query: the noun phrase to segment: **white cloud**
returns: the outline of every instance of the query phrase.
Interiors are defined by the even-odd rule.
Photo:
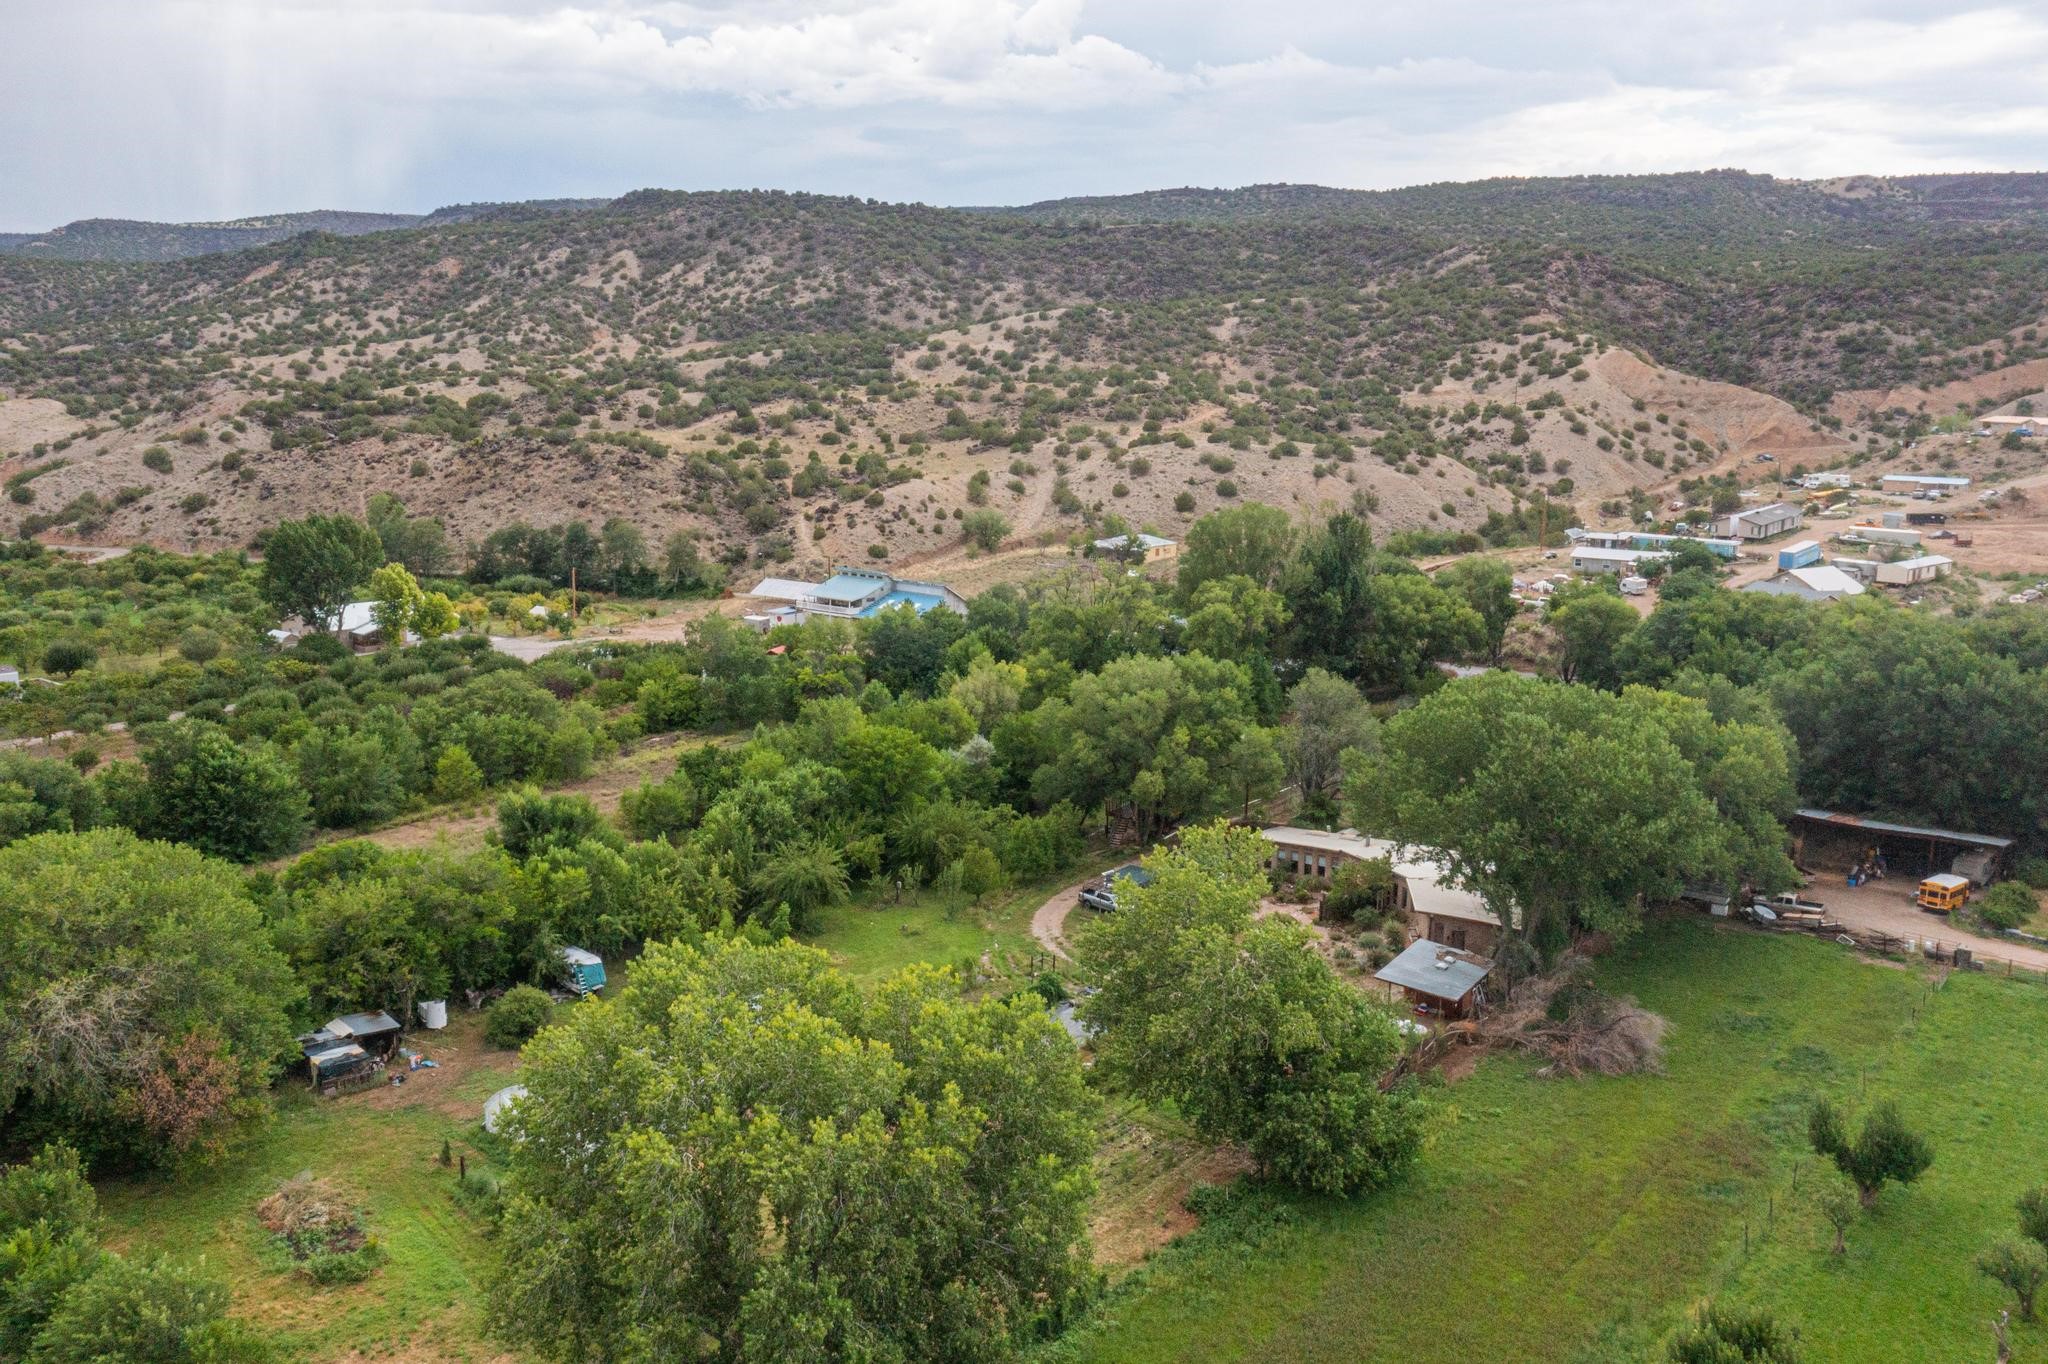
[[[11,14],[0,62],[0,228],[36,227],[91,213],[207,217],[311,205],[424,208],[450,200],[612,192],[639,185],[772,185],[945,202],[1000,202],[1181,184],[1300,179],[1368,187],[1482,175],[1739,166],[1795,176],[1950,168],[2039,168],[2048,108],[2033,76],[2048,63],[2048,16],[2037,4],[1960,7],[1951,0],[1738,0],[1642,6],[1634,0],[1440,0],[1426,7],[1336,0],[515,0],[71,0]]]

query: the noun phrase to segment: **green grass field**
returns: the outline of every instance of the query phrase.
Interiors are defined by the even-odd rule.
[[[819,929],[804,940],[828,951],[836,964],[865,986],[917,961],[957,966],[987,956],[997,975],[1016,979],[1055,964],[1030,933],[1031,916],[1056,890],[1079,879],[1074,872],[1049,881],[990,893],[978,907],[963,896],[930,891],[908,894],[896,905],[887,894],[866,892],[847,903],[822,910]]]
[[[1494,1058],[1440,1096],[1443,1116],[1430,1151],[1400,1185],[1356,1201],[1256,1199],[1143,1266],[1076,1332],[1044,1353],[1057,1362],[1530,1360],[1585,1364],[1647,1359],[1689,1304],[1707,1295],[1768,1304],[1805,1330],[1809,1361],[1985,1359],[2000,1291],[1970,1267],[1977,1250],[2012,1230],[2011,1198],[2048,1172],[2048,1132],[2036,1121],[2048,1092],[2048,988],[2036,982],[1956,975],[1937,990],[1919,972],[1863,961],[1827,942],[1757,935],[1688,919],[1660,922],[1601,965],[1604,980],[1672,1020],[1666,1074],[1618,1079],[1542,1080],[1520,1058]],[[444,1138],[488,1168],[472,1140],[482,1099],[512,1076],[514,1056],[482,1047],[474,1018],[460,1017],[440,1046],[458,1053],[455,1071],[397,1092],[323,1101],[290,1094],[265,1135],[221,1165],[166,1182],[113,1183],[102,1190],[115,1243],[205,1259],[234,1283],[239,1312],[275,1332],[296,1359],[507,1360],[481,1334],[491,1243],[450,1197],[455,1176],[436,1161]],[[1936,1166],[1913,1188],[1889,1190],[1834,1260],[1811,1196],[1819,1166],[1803,1147],[1806,1105],[1823,1091],[1852,1104],[1893,1095],[1936,1144]],[[864,981],[916,959],[950,963],[993,949],[1018,980],[1034,967],[1028,919],[1049,891],[1031,886],[949,914],[936,900],[900,907],[853,904],[830,913],[818,941]],[[368,1284],[320,1290],[278,1268],[251,1213],[256,1202],[301,1169],[357,1190],[391,1259]],[[2048,1329],[2015,1325],[2020,1359],[2048,1354]]]
[[[1047,1353],[1062,1361],[1291,1361],[1645,1360],[1691,1303],[1706,1295],[1769,1305],[1804,1330],[1810,1361],[1987,1359],[2001,1291],[1971,1267],[1976,1251],[2013,1230],[2012,1197],[2048,1172],[2048,1133],[2039,1122],[2048,1068],[2036,1039],[2048,1033],[2048,990],[2035,982],[1957,975],[1936,991],[1917,973],[1861,961],[1828,942],[1763,936],[1686,920],[1661,923],[1602,965],[1604,981],[1671,1019],[1667,1074],[1620,1079],[1542,1080],[1519,1058],[1494,1059],[1445,1094],[1446,1116],[1434,1145],[1409,1179],[1368,1199],[1282,1202],[1251,1237],[1232,1229],[1202,1233],[1159,1257],[1080,1332]],[[1892,1095],[1936,1144],[1936,1165],[1916,1186],[1892,1189],[1850,1233],[1848,1255],[1834,1260],[1811,1196],[1820,1167],[1804,1148],[1804,1112],[1820,1092],[1851,1102]],[[2048,1349],[2048,1330],[2015,1325],[2021,1359]]]
[[[480,1362],[500,1357],[496,1348],[483,1343],[483,1283],[493,1251],[478,1222],[453,1202],[456,1171],[438,1164],[444,1138],[475,1172],[491,1174],[490,1161],[470,1141],[481,1134],[477,1119],[485,1097],[508,1082],[517,1056],[481,1044],[481,1015],[456,1016],[447,1034],[412,1040],[426,1052],[451,1057],[450,1071],[426,1073],[400,1090],[372,1090],[328,1101],[286,1083],[277,1118],[262,1135],[218,1165],[181,1174],[177,1179],[109,1183],[100,1190],[111,1242],[126,1251],[149,1249],[204,1262],[233,1285],[237,1312],[277,1341],[284,1358],[318,1360],[389,1358]],[[267,1249],[268,1235],[253,1217],[256,1203],[300,1170],[334,1180],[360,1197],[369,1232],[382,1241],[389,1260],[364,1284],[321,1288],[286,1270]]]

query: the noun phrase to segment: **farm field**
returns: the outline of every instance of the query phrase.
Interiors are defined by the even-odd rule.
[[[1040,1352],[1045,1361],[1533,1359],[1575,1364],[1642,1359],[1691,1303],[1705,1296],[1765,1304],[1803,1328],[1811,1361],[1963,1358],[1984,1345],[2001,1293],[1970,1266],[1976,1251],[2010,1231],[2010,1200],[2048,1162],[2048,1138],[2027,1121],[2048,1088],[2048,1064],[2024,1043],[2048,1027],[2048,990],[2031,980],[1957,975],[1944,980],[1855,958],[1830,944],[1662,919],[1601,965],[1602,984],[1634,995],[1673,1021],[1664,1076],[1546,1081],[1520,1058],[1494,1057],[1442,1095],[1443,1125],[1412,1175],[1386,1192],[1348,1202],[1211,1194],[1205,1227],[1128,1275],[1081,1328]],[[480,1223],[453,1202],[454,1173],[437,1163],[444,1137],[488,1175],[493,1167],[474,1117],[486,1095],[510,1079],[516,1058],[481,1044],[478,1016],[462,1015],[427,1047],[453,1064],[403,1087],[321,1104],[292,1094],[268,1132],[220,1166],[171,1183],[109,1184],[102,1191],[118,1245],[205,1259],[234,1283],[237,1309],[305,1360],[509,1360],[484,1335],[483,1286],[493,1251]],[[1892,1190],[1850,1231],[1848,1255],[1835,1261],[1811,1194],[1819,1168],[1803,1140],[1806,1106],[1824,1092],[1858,1108],[1863,1096],[1895,1096],[1936,1145],[1935,1167],[1914,1187]],[[817,941],[866,982],[908,961],[956,962],[993,945],[1016,975],[1033,967],[1026,922],[1045,889],[1031,886],[949,914],[935,901],[834,911]],[[1171,1127],[1112,1105],[1095,1229],[1099,1255],[1114,1274],[1147,1248],[1194,1225],[1176,1203],[1191,1177],[1228,1177],[1234,1164],[1205,1156]],[[315,1290],[267,1257],[251,1209],[282,1180],[305,1169],[357,1192],[391,1259],[366,1285]],[[2014,1326],[2021,1348],[2039,1344],[2040,1327]]]
[[[185,1173],[174,1181],[115,1181],[99,1187],[111,1244],[129,1253],[152,1251],[204,1263],[232,1285],[236,1312],[273,1340],[283,1358],[314,1361],[376,1359],[446,1361],[473,1364],[504,1358],[484,1337],[485,1279],[493,1252],[482,1222],[454,1202],[458,1171],[438,1163],[444,1139],[475,1175],[495,1175],[477,1115],[488,1095],[511,1081],[517,1053],[489,1047],[482,1040],[482,1015],[457,1012],[443,1033],[413,1035],[408,1042],[438,1060],[442,1069],[414,1073],[406,1085],[320,1101],[291,1079],[284,1080],[278,1116],[264,1132],[217,1165]],[[269,1236],[254,1217],[255,1204],[302,1170],[332,1181],[359,1199],[368,1232],[380,1241],[389,1258],[366,1283],[325,1288],[313,1286],[268,1249]]]
[[[412,1074],[405,1086],[316,1101],[292,1078],[281,1082],[278,1116],[258,1137],[217,1165],[184,1173],[174,1180],[116,1180],[100,1186],[111,1244],[127,1252],[156,1252],[204,1262],[232,1284],[238,1314],[274,1336],[286,1359],[311,1361],[428,1360],[471,1364],[524,1358],[501,1350],[485,1334],[486,1282],[493,1252],[483,1221],[456,1204],[457,1172],[438,1163],[444,1139],[475,1173],[494,1178],[493,1143],[477,1122],[485,1098],[514,1079],[518,1055],[483,1043],[483,1015],[454,1010],[445,1033],[410,1033],[407,1043],[436,1058],[441,1068]],[[1029,918],[1050,887],[1032,884],[991,895],[980,908],[930,893],[908,895],[900,906],[863,899],[827,910],[822,930],[810,940],[865,985],[917,960],[952,965],[983,958],[999,977],[1022,983],[1051,959],[1029,936]],[[302,1170],[332,1181],[359,1198],[369,1232],[381,1241],[390,1259],[366,1284],[315,1288],[271,1253],[254,1213],[255,1204]],[[631,962],[610,963],[613,990],[627,983]]]
[[[2003,1292],[1971,1267],[1976,1252],[2013,1231],[2012,1197],[2040,1177],[2048,1140],[2035,1123],[2048,1067],[2027,1041],[2048,1024],[2048,992],[2030,980],[1957,975],[1936,986],[1917,972],[1861,961],[1830,944],[1664,920],[1601,965],[1602,985],[1631,994],[1672,1021],[1665,1076],[1549,1082],[1517,1058],[1493,1058],[1443,1096],[1448,1113],[1436,1141],[1404,1182],[1348,1203],[1287,1199],[1238,1208],[1157,1259],[1100,1308],[1091,1326],[1042,1352],[1062,1364],[1182,1360],[1351,1361],[1555,1360],[1567,1364],[1641,1360],[1701,1297],[1765,1305],[1802,1328],[1809,1362],[1990,1358],[1990,1326]],[[1850,1230],[1844,1258],[1826,1255],[1830,1232],[1810,1200],[1819,1166],[1804,1142],[1807,1105],[1822,1093],[1859,1108],[1864,1094],[1895,1098],[1936,1147],[1935,1166],[1916,1186],[1892,1189]],[[2040,1328],[2014,1324],[2018,1358],[2040,1348]]]

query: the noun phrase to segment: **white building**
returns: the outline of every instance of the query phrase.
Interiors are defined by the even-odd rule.
[[[1826,565],[1814,565],[1782,571],[1771,578],[1748,584],[1740,590],[1768,595],[1792,596],[1809,601],[1830,601],[1849,596],[1862,595],[1866,589],[1857,578],[1837,567]]]
[[[1654,551],[1597,547],[1581,544],[1571,549],[1571,566],[1575,572],[1597,574],[1633,573],[1638,566],[1648,561],[1667,559],[1669,554]]]
[[[1843,534],[1856,536],[1873,543],[1917,547],[1922,543],[1922,531],[1908,527],[1895,527],[1869,523],[1858,523],[1850,526]]]
[[[1723,535],[1743,540],[1758,540],[1767,539],[1803,525],[1803,515],[1800,509],[1785,503],[1777,502],[1735,512],[1723,518],[1717,527]]]
[[[1134,532],[1128,535],[1107,537],[1093,541],[1092,547],[1097,555],[1116,558],[1147,565],[1177,558],[1178,547],[1175,541],[1147,533]]]
[[[1931,581],[1946,574],[1954,565],[1949,557],[1938,555],[1923,555],[1890,563],[1879,562],[1876,571],[1876,581],[1882,585],[1903,586]]]
[[[781,623],[796,623],[814,616],[862,620],[898,606],[910,606],[920,617],[932,609],[946,609],[965,616],[968,608],[964,598],[944,584],[898,578],[879,570],[840,566],[822,584],[782,578],[766,578],[746,595],[786,605],[746,616],[747,622],[762,630]]]
[[[1906,473],[1884,475],[1881,480],[1882,489],[1889,492],[1907,492],[1926,491],[1955,492],[1970,487],[1971,481],[1968,477]]]

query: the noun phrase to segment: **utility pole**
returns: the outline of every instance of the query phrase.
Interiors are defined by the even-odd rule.
[[[572,562],[570,588],[571,598],[570,602],[572,622],[572,628],[576,622],[578,614],[577,569]]]

